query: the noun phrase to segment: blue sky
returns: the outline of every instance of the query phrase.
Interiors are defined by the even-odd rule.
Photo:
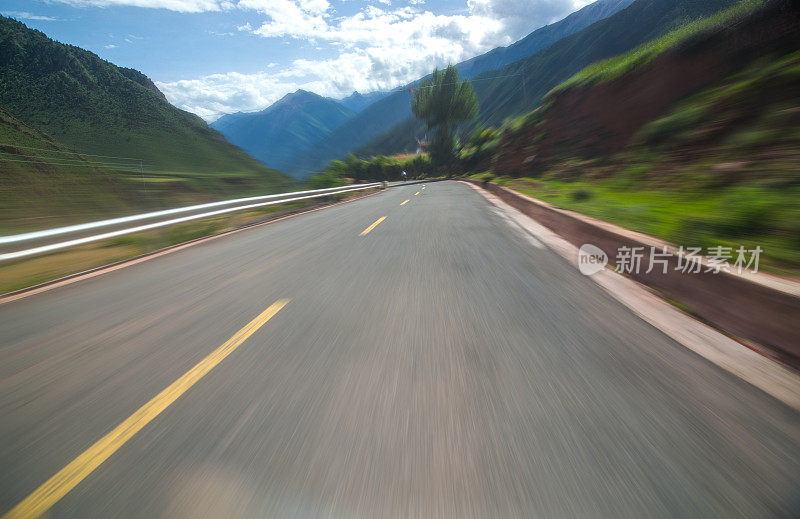
[[[356,90],[363,92],[396,87],[430,72],[434,67],[457,62],[518,39],[538,27],[550,23],[587,4],[588,0],[337,0],[0,0],[0,13],[15,18],[59,41],[83,47],[118,65],[136,68],[151,77],[172,103],[210,121],[224,113],[259,110],[299,87],[331,97],[342,97]]]

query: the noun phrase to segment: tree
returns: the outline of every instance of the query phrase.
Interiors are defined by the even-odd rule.
[[[413,93],[412,110],[417,118],[425,121],[427,129],[435,132],[428,148],[434,165],[450,167],[455,157],[455,131],[459,123],[472,119],[478,114],[478,101],[471,83],[467,81],[461,81],[457,69],[450,64],[444,71],[435,70],[430,78],[422,83]]]

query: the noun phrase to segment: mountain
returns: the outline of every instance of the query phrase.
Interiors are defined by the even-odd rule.
[[[707,247],[762,248],[761,266],[795,276],[800,268],[800,63],[800,4],[795,0],[748,1],[687,25],[623,54],[589,65],[547,93],[542,106],[504,126],[481,154],[474,149],[464,155],[461,171],[487,172],[478,177],[488,181],[499,175],[498,182],[562,208],[572,210],[677,244],[691,243]]]
[[[13,19],[0,16],[0,106],[17,119],[48,134],[61,143],[80,151],[100,155],[133,157],[157,172],[173,172],[195,188],[219,192],[218,187],[223,186],[229,191],[270,191],[286,186],[288,178],[267,168],[230,143],[198,117],[172,106],[149,78],[136,70],[118,67],[81,48],[57,42]]]
[[[339,158],[349,152],[357,149],[376,137],[380,136],[411,116],[409,88],[414,87],[426,78],[421,78],[377,100],[311,148],[299,151],[290,162],[300,171],[314,171],[323,167],[331,160]],[[498,49],[456,65],[469,77],[493,70],[514,60],[546,47],[558,39],[574,33],[615,12],[629,4],[631,0],[598,0],[562,20],[536,30],[515,44],[505,48]],[[415,135],[409,133],[405,138],[404,142],[414,141]]]
[[[91,160],[58,142],[48,135],[27,125],[0,108],[0,206],[0,234],[10,233],[29,228],[33,225],[43,227],[60,225],[72,218],[93,214],[122,214],[135,205],[134,184],[117,175],[109,175],[106,169],[93,165],[98,159]]]
[[[719,162],[734,170],[728,181],[742,181],[768,177],[797,180],[796,162],[799,156],[800,90],[796,79],[800,69],[800,8],[794,0],[773,0],[767,3],[747,2],[676,30],[633,51],[593,64],[550,91],[543,106],[505,129],[492,168],[497,173],[514,176],[534,175],[564,162],[564,158],[582,162],[609,157],[645,157],[640,162],[657,162],[662,172],[670,162],[699,163],[697,170],[719,175],[729,170],[710,167]]]
[[[630,5],[634,0],[606,0],[592,3],[561,20],[541,28],[509,46],[496,48],[489,52],[458,64],[457,67],[462,78],[470,79],[484,72],[495,70],[536,53],[548,46],[565,37],[580,31],[597,21],[608,17]]]
[[[224,135],[228,141],[240,147],[269,167],[292,172],[297,176],[305,176],[292,167],[291,158],[299,149],[305,149],[317,142],[353,116],[355,111],[335,101],[301,89],[285,96],[266,109],[252,113],[239,113],[224,115],[210,125]],[[350,95],[351,105],[358,106],[359,99]]]
[[[591,63],[623,53],[692,21],[712,14],[736,4],[738,0],[637,0],[626,8],[572,35],[565,37],[533,55],[497,70],[477,75],[473,80],[475,89],[480,101],[480,113],[476,120],[485,125],[499,125],[507,118],[527,112],[539,105],[547,92]],[[395,127],[370,142],[359,150],[359,154],[389,154],[415,149],[416,139],[424,135],[424,129],[416,121],[407,117]]]
[[[339,103],[355,113],[361,112],[364,109],[373,103],[389,95],[392,92],[378,91],[362,94],[356,91],[354,93],[338,101]]]

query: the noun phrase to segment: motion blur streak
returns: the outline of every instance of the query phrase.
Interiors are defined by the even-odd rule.
[[[788,517],[797,510],[800,467],[800,413],[680,345],[640,319],[550,249],[534,247],[467,184],[438,181],[409,207],[399,207],[419,187],[397,186],[372,196],[203,243],[114,272],[0,306],[0,510],[8,510],[207,355],[209,346],[223,343],[263,308],[269,294],[291,296],[290,305],[137,434],[50,509],[54,517],[82,518],[293,517],[401,518],[656,517]],[[357,235],[383,214],[388,217],[365,238]]]
[[[367,185],[354,188],[349,188],[336,191],[303,196],[297,196],[273,201],[250,204],[187,216],[105,233],[56,243],[13,252],[0,254],[0,261],[6,261],[85,244],[149,230],[162,227],[243,210],[316,198],[341,193],[369,189],[372,185]]]
[[[189,371],[148,402],[127,419],[65,467],[5,515],[3,519],[32,518],[42,515],[122,446],[129,439],[156,417],[229,355],[287,304],[289,300],[283,299],[275,302],[238,332]]]
[[[189,212],[208,208],[269,199],[284,198],[315,193],[343,192],[349,190],[342,187],[334,187],[322,189],[282,193],[234,199],[176,208],[92,222],[8,236],[0,236],[0,244],[12,243],[42,238],[96,228],[114,225],[185,212]],[[358,186],[357,189],[362,189],[379,186],[380,182]]]

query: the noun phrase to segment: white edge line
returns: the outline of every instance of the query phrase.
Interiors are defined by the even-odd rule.
[[[58,235],[118,224],[125,223],[196,210],[258,200],[275,199],[273,198],[316,193],[334,194],[328,192],[336,190],[355,190],[362,189],[366,186],[377,186],[381,183],[371,183],[357,188],[341,186],[337,187],[257,196],[241,198],[170,209],[86,223],[8,236],[0,236],[0,244],[5,244]]]
[[[29,256],[112,238],[128,234],[146,231],[156,228],[237,211],[259,207],[284,203],[341,193],[357,191],[374,187],[373,185],[365,185],[360,187],[327,193],[320,193],[299,197],[263,202],[208,212],[154,223],[91,236],[42,246],[4,254],[0,254],[0,262]]]
[[[800,410],[800,375],[778,363],[741,344],[711,327],[680,311],[648,290],[642,285],[610,269],[606,269],[589,277],[608,293],[638,316],[676,341],[719,367],[758,388],[796,410]],[[501,209],[520,226],[565,259],[577,270],[578,248],[526,215],[515,209],[495,196],[470,183],[464,182],[474,189],[492,204]]]

